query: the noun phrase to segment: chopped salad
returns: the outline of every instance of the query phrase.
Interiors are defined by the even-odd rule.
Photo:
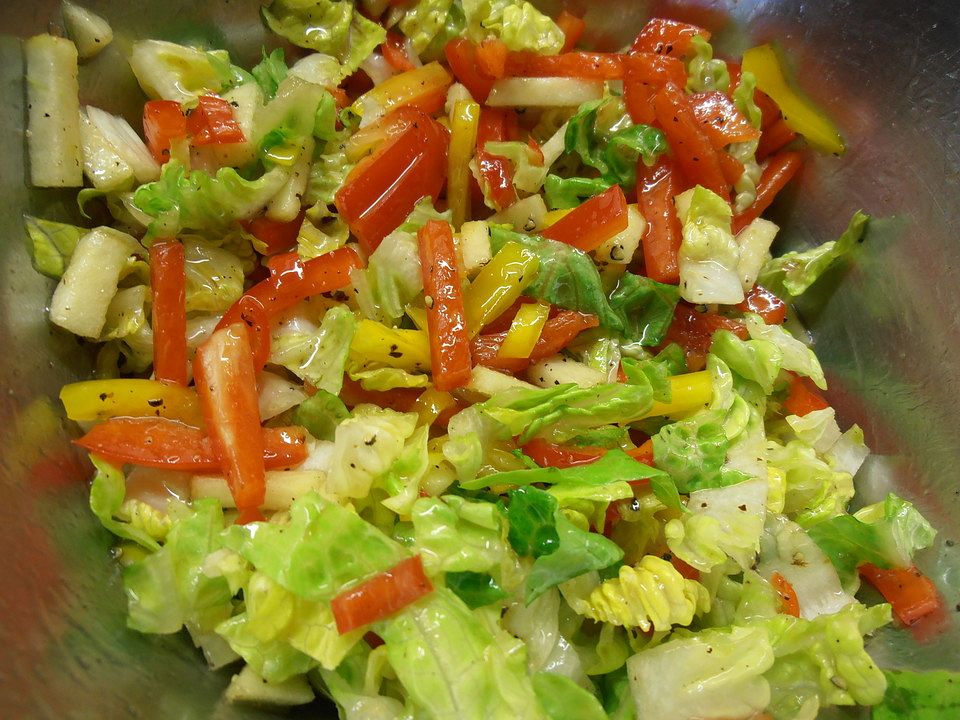
[[[855,476],[869,453],[860,427],[842,427],[825,394],[826,376],[790,303],[831,267],[855,255],[869,219],[858,210],[838,237],[811,249],[770,255],[779,226],[762,216],[812,152],[843,154],[845,144],[832,122],[797,89],[772,45],[753,47],[738,61],[717,56],[706,28],[655,17],[618,53],[582,50],[586,23],[568,11],[552,18],[524,0],[415,0],[407,3],[274,0],[261,14],[280,45],[247,70],[224,51],[147,38],[133,43],[127,59],[146,97],[141,125],[78,100],[78,64],[111,42],[110,24],[79,5],[64,5],[67,39],[44,34],[27,40],[30,176],[36,186],[76,187],[87,227],[26,217],[36,269],[58,281],[48,311],[54,325],[98,344],[95,378],[64,386],[60,399],[95,467],[89,506],[118,542],[131,628],[148,634],[187,631],[212,668],[234,667],[228,700],[290,706],[328,697],[344,718],[813,718],[825,706],[880,704],[888,681],[863,647],[866,637],[893,620],[909,625],[941,609],[937,590],[912,564],[935,532],[911,503],[895,495],[850,513]],[[856,595],[865,579],[887,602],[868,604]]]

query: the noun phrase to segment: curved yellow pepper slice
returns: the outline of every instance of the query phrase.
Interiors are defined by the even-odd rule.
[[[792,82],[786,78],[779,58],[772,45],[766,44],[746,50],[742,60],[742,71],[752,73],[756,79],[757,87],[771,97],[778,105],[783,115],[784,120],[791,129],[803,136],[818,151],[839,155],[845,152],[845,145],[837,127],[826,115],[809,100],[797,92]]]
[[[530,304],[525,304],[520,307],[497,354],[498,357],[509,358],[528,358],[537,342],[548,319],[551,307],[549,303],[538,302]]]
[[[349,352],[349,361],[352,366],[392,367],[410,371],[426,371],[430,369],[431,363],[428,337],[426,333],[420,330],[392,328],[373,320],[366,319],[359,321]]]
[[[464,292],[464,304],[467,324],[471,337],[477,335],[483,327],[495,319],[514,303],[533,281],[539,268],[539,258],[533,253],[514,242],[509,242],[486,264],[471,284]]]
[[[146,379],[122,378],[123,379],[94,380],[68,384],[61,389],[60,398],[69,419],[80,421],[100,421],[115,417],[161,417],[180,421],[196,427],[202,426],[203,418],[198,397],[194,389]]]
[[[471,176],[469,164],[475,150],[480,111],[479,103],[467,100],[460,100],[455,103],[451,118],[451,131],[448,155],[448,173],[447,194],[448,206],[452,213],[452,226],[457,229],[470,217],[471,210],[469,181]]]
[[[668,379],[671,384],[671,400],[667,402],[656,401],[644,417],[667,416],[674,416],[692,412],[703,408],[711,402],[713,396],[712,377],[708,370],[672,376]]]

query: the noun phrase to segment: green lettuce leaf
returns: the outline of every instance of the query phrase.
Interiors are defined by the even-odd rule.
[[[537,278],[526,290],[527,294],[547,301],[560,307],[596,315],[602,327],[622,334],[630,341],[638,341],[645,345],[658,345],[668,327],[677,299],[677,289],[627,272],[623,275],[617,288],[607,298],[596,265],[588,255],[566,244],[543,238],[521,234],[494,225],[491,229],[491,249],[497,253],[506,242],[514,241],[537,254],[540,262]]]
[[[852,476],[845,472],[836,472],[828,464],[818,457],[814,449],[799,441],[790,441],[784,446],[771,439],[768,443],[768,463],[785,475],[786,489],[784,512],[801,525],[808,527],[818,522],[843,514],[854,493]]]
[[[688,79],[686,88],[688,92],[695,93],[714,91],[728,92],[730,84],[730,77],[726,62],[721,59],[713,59],[713,49],[710,43],[698,34],[692,39],[691,46],[694,52],[693,56],[687,62]]]
[[[445,588],[437,588],[430,595],[376,626],[375,630],[385,642],[390,663],[412,702],[429,717],[468,720],[513,720],[517,718],[545,720],[526,670],[526,659],[522,643],[499,630],[496,634],[451,591]]]
[[[687,419],[667,424],[652,438],[656,466],[666,471],[676,484],[679,491],[685,493],[700,489],[723,486],[733,484],[743,478],[738,474],[724,473],[724,467],[730,443],[724,427],[726,413],[719,410],[707,410]]]
[[[620,363],[629,384],[649,385],[654,401],[670,402],[672,395],[672,386],[669,380],[671,376],[681,374],[687,370],[683,352],[679,345],[671,344],[662,350],[656,357],[640,360],[630,357],[622,357]]]
[[[410,514],[414,529],[414,548],[422,557],[425,569],[431,574],[460,572],[489,573],[499,566],[508,550],[503,537],[503,519],[495,504],[484,502],[474,502],[458,496],[449,495],[442,498],[420,498],[413,505]]]
[[[559,512],[556,517],[556,529],[559,539],[559,545],[554,552],[538,557],[534,562],[526,579],[524,597],[528,604],[551,588],[588,572],[602,570],[623,560],[624,552],[617,544],[602,535],[580,529]]]
[[[761,628],[734,627],[727,629],[705,629],[693,635],[683,631],[675,631],[675,638],[650,649],[643,650],[626,661],[630,683],[639,718],[748,717],[765,709],[771,700],[771,690],[764,674],[774,665],[775,657],[767,632]]]
[[[886,670],[885,674],[888,684],[887,690],[882,702],[873,708],[872,715],[873,720],[901,720],[906,717],[915,720],[939,720],[960,715],[960,673],[944,671],[934,671],[916,672],[905,670]]]
[[[167,237],[178,236],[185,230],[225,232],[238,222],[252,217],[265,206],[287,181],[287,174],[282,168],[275,168],[253,181],[246,180],[230,167],[220,168],[214,177],[198,169],[187,174],[179,162],[171,160],[162,167],[160,179],[141,186],[134,194],[133,203],[137,209],[152,219],[148,226],[148,237]]]
[[[26,215],[24,221],[29,242],[28,246],[35,271],[57,280],[62,276],[71,256],[81,237],[89,231],[87,229],[68,224],[46,220]]]
[[[937,532],[915,507],[916,506],[891,492],[882,503],[874,503],[859,510],[853,515],[857,520],[875,526],[886,539],[886,553],[891,564],[903,567],[909,566],[915,553],[932,545]]]
[[[530,50],[542,54],[550,55],[558,53],[562,47],[565,39],[562,31],[550,17],[536,9],[531,3],[524,0],[460,0],[466,20],[466,32],[468,37],[475,42],[479,42],[488,37],[493,36],[502,40],[511,51]]]
[[[520,487],[509,492],[507,502],[503,511],[507,519],[509,528],[508,535],[509,542],[518,555],[537,558],[555,552],[559,547],[559,537],[556,527],[557,500],[549,493],[534,487]]]
[[[285,79],[288,73],[288,68],[285,61],[283,48],[277,48],[268,55],[265,49],[262,49],[262,60],[251,69],[251,74],[263,92],[264,97],[268,99],[273,98],[276,94],[281,82]]]
[[[454,0],[420,0],[409,8],[402,18],[399,24],[400,29],[410,40],[414,50],[419,54],[423,54],[434,39],[441,34],[454,4]]]
[[[271,339],[270,362],[281,365],[317,388],[335,394],[341,391],[349,349],[356,327],[356,317],[346,305],[336,305],[327,310],[320,325],[315,332],[305,332],[293,323],[279,329]]]
[[[752,126],[758,129],[762,127],[762,113],[754,98],[756,86],[756,78],[752,72],[747,71],[741,73],[740,81],[736,88],[732,93],[731,97],[738,109],[748,120]]]
[[[727,330],[721,330],[714,333],[710,353],[722,359],[732,371],[742,378],[757,383],[766,395],[771,394],[775,383],[780,373],[783,360],[783,354],[778,345],[768,340],[753,340],[743,341]]]
[[[509,596],[489,574],[465,571],[447,573],[445,578],[446,586],[460,598],[469,608],[474,609],[500,602]]]
[[[242,612],[224,621],[216,628],[217,634],[228,642],[232,650],[242,657],[245,662],[267,681],[273,683],[282,683],[292,678],[302,675],[316,666],[316,661],[308,655],[296,649],[283,639],[262,640],[250,627],[250,621],[246,612]]]
[[[220,534],[225,524],[221,508],[215,500],[198,500],[193,503],[191,512],[173,524],[161,549],[126,567],[122,573],[128,601],[128,626],[141,632],[166,634],[176,632],[186,625],[208,632],[232,614],[232,592],[229,582],[222,575],[206,574],[205,569],[207,557],[221,546]]]
[[[768,325],[756,314],[748,313],[745,318],[748,331],[752,340],[764,340],[775,344],[779,349],[782,355],[782,368],[811,378],[821,390],[827,387],[822,368],[813,350],[799,340],[793,337],[789,332],[778,325]]]
[[[581,720],[607,720],[608,717],[597,697],[567,677],[549,672],[541,672],[534,675],[532,679],[537,696],[551,720],[566,720],[570,718]]]
[[[224,545],[238,553],[268,577],[297,596],[312,601],[329,601],[347,585],[386,570],[407,557],[407,553],[401,546],[351,511],[324,499],[315,493],[310,493],[295,500],[289,510],[290,520],[284,524],[261,522],[230,526],[223,534]]]
[[[319,389],[316,393],[297,406],[292,419],[294,424],[303,426],[315,439],[329,441],[334,439],[337,426],[349,416],[349,412],[342,400],[337,395]]]
[[[126,488],[125,478],[122,470],[95,455],[90,455],[96,471],[90,490],[90,508],[106,529],[118,537],[132,541],[151,551],[157,551],[160,547],[153,535],[140,526],[117,518],[124,503]]]
[[[358,302],[365,316],[395,327],[405,313],[405,307],[423,291],[419,254],[415,232],[398,230],[388,235],[385,239],[369,257],[367,268],[360,272],[365,279],[365,291],[358,294]]]
[[[553,174],[547,174],[544,185],[546,204],[552,209],[566,209],[578,207],[583,201],[608,189],[612,184],[600,178],[573,177],[563,178]]]
[[[862,212],[857,210],[839,240],[826,242],[817,247],[803,252],[793,251],[771,260],[764,265],[758,278],[758,282],[781,297],[801,295],[830,267],[840,259],[852,253],[862,240],[870,217]]]
[[[186,312],[223,313],[240,298],[244,289],[244,266],[240,258],[232,252],[192,236],[186,236],[181,239],[184,248],[186,283]]]
[[[343,66],[343,76],[349,75],[380,45],[385,41],[386,33],[382,26],[366,18],[355,8],[354,3],[334,0],[273,0],[270,5],[262,9],[264,19],[271,30],[296,45],[336,57]]]
[[[738,245],[731,231],[732,211],[727,202],[711,191],[699,185],[677,197],[676,201],[678,212],[682,225],[682,239],[679,256],[681,297],[694,304],[737,304],[743,300],[744,295],[737,269],[740,254]]]
[[[326,144],[323,152],[316,156],[312,165],[303,200],[306,204],[313,205],[320,203],[328,205],[333,203],[336,192],[343,184],[353,165],[347,160],[343,144],[332,140]]]
[[[359,382],[365,390],[376,391],[386,391],[398,388],[425,388],[431,385],[429,375],[409,373],[399,368],[375,368],[370,370],[350,371],[349,374],[351,379]]]

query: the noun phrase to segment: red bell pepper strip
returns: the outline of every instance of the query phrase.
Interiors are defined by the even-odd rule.
[[[752,126],[728,96],[721,92],[714,91],[692,95],[691,100],[693,111],[703,130],[715,148],[719,150],[732,143],[760,139],[760,131]]]
[[[760,315],[766,324],[781,324],[785,321],[787,313],[787,304],[776,295],[757,283],[746,295],[744,301],[735,307],[743,312],[751,312]]]
[[[265,366],[269,359],[271,346],[269,318],[266,309],[258,298],[248,295],[243,295],[236,303],[239,309],[239,319],[246,329],[250,345],[255,369],[259,371]]]
[[[199,347],[194,359],[194,376],[205,422],[210,434],[215,453],[220,462],[229,487],[241,516],[258,511],[264,500],[265,490],[265,462],[256,381],[256,370],[247,333],[242,325],[236,324],[215,331],[213,335]]]
[[[243,224],[247,231],[266,246],[264,255],[272,255],[289,250],[297,243],[298,234],[305,215],[304,209],[293,220],[282,222],[271,220],[265,216],[259,216]]]
[[[626,229],[628,221],[626,197],[619,185],[613,185],[607,190],[587,200],[541,232],[541,236],[557,241],[562,242],[585,252],[589,252],[597,248],[605,241]]]
[[[699,34],[706,40],[710,39],[711,33],[702,27],[679,21],[661,18],[652,18],[642,29],[632,45],[632,50],[642,52],[648,52],[675,57],[683,57],[690,51],[692,38]]]
[[[757,218],[770,206],[777,195],[797,173],[803,164],[802,156],[798,152],[790,151],[784,151],[771,157],[763,171],[757,184],[756,197],[754,203],[741,213],[734,216],[732,223],[732,230],[735,235]]]
[[[632,52],[624,57],[624,100],[631,118],[635,123],[650,124],[655,120],[653,101],[656,91],[670,81],[681,87],[686,83],[686,70],[682,61],[672,57],[643,52]]]
[[[869,563],[859,566],[860,575],[878,590],[889,603],[899,620],[906,625],[912,625],[922,618],[940,610],[942,602],[934,584],[914,567],[904,568],[881,569]]]
[[[689,580],[700,581],[700,573],[701,572],[674,555],[671,555],[670,562],[682,577]]]
[[[159,164],[163,164],[169,160],[172,140],[185,137],[187,133],[187,121],[181,106],[178,102],[170,100],[151,100],[144,104],[143,119],[143,126],[146,142],[152,154]]]
[[[331,602],[331,608],[338,630],[341,635],[390,616],[433,591],[433,585],[425,574],[420,556],[416,555],[338,595]]]
[[[394,32],[387,32],[385,41],[380,47],[381,52],[389,65],[395,70],[399,72],[403,72],[415,69],[415,66],[411,61],[407,52],[406,39],[401,35]]]
[[[372,156],[365,158],[354,167],[335,196],[335,203],[342,216],[367,253],[372,253],[385,236],[397,228],[406,218],[420,199],[427,196],[437,199],[446,179],[447,164],[448,132],[426,114],[422,114],[420,120],[406,128]]]
[[[265,320],[292,307],[305,298],[340,289],[350,284],[350,271],[363,265],[353,248],[343,247],[307,261],[292,258],[283,261],[283,267],[275,271],[271,267],[271,276],[252,286],[225,314],[216,327],[221,329],[237,323],[245,323],[251,335],[250,345],[256,347],[255,327],[249,324],[248,319],[262,320],[252,301],[257,303],[263,308]]]
[[[488,153],[484,148],[487,142],[510,140],[510,129],[511,119],[515,119],[515,115],[505,110],[485,107],[481,109],[477,135],[477,151],[476,155],[479,172],[486,186],[491,199],[498,210],[512,205],[517,199],[517,194],[513,183],[510,162],[505,158]]]
[[[829,404],[814,385],[808,378],[791,373],[791,381],[787,396],[782,405],[785,414],[804,416],[812,412],[828,408]]]
[[[679,284],[679,251],[682,240],[682,229],[673,199],[680,191],[680,184],[673,161],[662,157],[654,167],[647,167],[642,161],[638,161],[637,188],[639,209],[647,222],[647,228],[641,240],[643,251],[645,274],[652,279],[662,283]]]
[[[780,612],[784,614],[799,618],[800,616],[800,608],[798,598],[795,590],[792,585],[783,575],[778,572],[774,572],[771,578],[771,582],[780,599]]]
[[[693,111],[690,101],[681,88],[669,81],[654,97],[654,108],[658,124],[664,131],[675,159],[687,179],[712,191],[725,200],[729,200],[730,188],[723,174],[716,151],[703,130]]]
[[[484,103],[495,81],[494,77],[483,71],[477,59],[477,46],[462,37],[448,41],[444,49],[444,53],[450,69],[458,81],[468,89],[471,95],[477,102]]]
[[[781,117],[766,128],[763,132],[760,139],[756,153],[757,160],[761,162],[778,151],[791,142],[796,139],[797,135],[787,124]]]
[[[409,388],[397,388],[386,391],[373,391],[364,389],[360,383],[345,376],[340,396],[341,400],[350,408],[360,404],[374,404],[400,412],[411,412],[418,397],[423,391],[419,389]]]
[[[467,327],[462,290],[452,232],[449,223],[431,219],[418,232],[418,244],[426,304],[427,323],[430,337],[431,365],[434,386],[439,390],[446,391],[461,387],[469,383],[472,367],[470,353],[470,339]]]
[[[175,240],[158,240],[150,247],[150,274],[151,278],[154,375],[157,380],[183,386],[188,385],[186,325],[185,286],[185,262],[183,245]]]
[[[571,51],[575,47],[586,28],[586,24],[584,20],[564,9],[556,19],[556,23],[564,34],[564,43],[561,49],[561,53],[566,53]]]
[[[619,54],[578,51],[549,56],[541,55],[531,51],[510,52],[506,58],[505,75],[512,77],[566,77],[597,80],[623,79],[624,75],[624,56]]]
[[[121,417],[108,419],[96,425],[74,443],[119,465],[127,463],[140,466],[199,473],[221,472],[221,465],[210,437],[201,430],[167,418],[151,417]],[[263,447],[263,461],[266,468],[279,469],[292,467],[306,461],[305,431],[301,427],[259,428],[256,435]]]
[[[724,178],[732,187],[738,181],[743,174],[745,165],[728,153],[723,151],[718,151],[717,155]]]
[[[521,371],[536,361],[556,354],[569,344],[580,332],[598,326],[599,322],[596,316],[565,310],[547,321],[528,359],[504,358],[498,357],[498,353],[507,333],[503,332],[476,336],[471,344],[471,354],[475,364],[497,369],[515,372]]]
[[[234,117],[233,108],[230,103],[220,97],[209,95],[204,95],[199,98],[198,106],[187,117],[187,131],[191,138],[192,144],[196,146],[242,143],[246,140],[243,131]]]
[[[498,38],[485,38],[476,49],[477,61],[482,72],[497,80],[507,75],[507,60],[510,52],[505,43]]]
[[[521,448],[523,452],[539,466],[544,467],[566,468],[593,463],[599,459],[605,452],[602,448],[580,447],[560,445],[549,442],[541,438],[534,438]]]

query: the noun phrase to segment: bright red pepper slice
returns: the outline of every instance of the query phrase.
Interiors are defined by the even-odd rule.
[[[785,321],[787,313],[787,304],[776,295],[757,283],[746,295],[744,301],[735,307],[743,312],[751,312],[760,315],[766,324],[781,324]]]
[[[187,120],[179,103],[171,100],[150,100],[144,105],[143,118],[143,126],[146,142],[152,154],[159,164],[163,164],[170,159],[171,140],[185,137],[187,133]]]
[[[781,117],[764,129],[760,139],[756,153],[757,160],[761,162],[780,150],[789,143],[796,139],[797,135],[787,124]]]
[[[658,125],[663,129],[674,157],[687,179],[693,183],[701,185],[715,193],[725,200],[729,200],[730,188],[723,174],[716,151],[704,131],[693,110],[689,99],[680,87],[670,81],[654,95],[654,108]]]
[[[711,33],[702,27],[680,21],[661,18],[652,18],[642,29],[632,45],[632,51],[647,52],[681,58],[689,52],[693,37],[700,35],[706,40],[710,39]]]
[[[508,333],[504,332],[476,336],[471,344],[471,353],[475,364],[512,372],[519,372],[538,360],[554,355],[572,342],[575,337],[585,330],[598,326],[599,322],[596,316],[565,310],[548,320],[529,358],[525,359],[503,358],[496,356]]]
[[[411,61],[407,52],[406,39],[401,35],[392,31],[386,33],[386,39],[380,48],[381,52],[386,60],[395,71],[402,72],[412,70],[416,67]]]
[[[261,303],[269,318],[290,308],[305,298],[340,289],[350,284],[350,271],[363,266],[359,256],[352,248],[343,247],[309,260],[282,256],[286,259],[270,277],[254,285],[244,293],[244,297],[251,297]],[[219,329],[241,321],[241,306],[239,300],[227,312],[218,325]]]
[[[513,183],[510,162],[505,158],[488,153],[484,149],[486,142],[503,141],[510,139],[510,126],[515,120],[515,115],[507,110],[485,107],[481,109],[477,135],[477,151],[476,155],[479,172],[487,186],[490,197],[497,209],[501,209],[511,206],[517,199],[517,194]]]
[[[719,150],[732,143],[759,139],[760,131],[753,127],[728,96],[718,91],[694,94],[691,99],[694,114],[715,149]]]
[[[298,235],[306,212],[302,210],[295,219],[285,222],[273,221],[265,216],[259,216],[243,224],[246,230],[266,246],[262,254],[270,256],[291,249],[297,242]]]
[[[589,252],[597,248],[605,241],[626,229],[628,221],[626,197],[619,185],[614,185],[605,191],[587,200],[541,232],[542,237],[565,243],[585,252]]]
[[[768,208],[779,193],[799,171],[803,163],[800,153],[792,151],[784,151],[771,157],[763,171],[757,185],[756,198],[753,204],[741,213],[733,216],[732,229],[735,234],[739,232],[757,218]]]
[[[448,41],[444,49],[444,53],[451,71],[459,82],[468,88],[471,95],[477,102],[484,103],[495,81],[494,77],[484,72],[478,61],[477,54],[477,46],[462,37]]]
[[[373,252],[385,236],[396,229],[406,218],[420,199],[427,196],[438,199],[446,178],[447,162],[448,132],[426,114],[421,114],[420,119],[407,127],[373,155],[365,158],[353,168],[335,197],[335,203],[343,218],[368,254]]]
[[[188,385],[186,325],[185,286],[185,261],[183,245],[175,240],[156,240],[150,248],[150,264],[154,361],[154,375],[157,380],[183,386]]]
[[[206,426],[209,431],[215,453],[220,463],[240,515],[257,511],[263,502],[265,493],[265,467],[255,368],[249,339],[243,325],[236,324],[215,331],[211,337],[199,347],[194,359],[194,376]]]
[[[431,361],[431,371],[434,385],[438,390],[445,391],[461,387],[469,382],[471,374],[470,341],[466,323],[462,291],[452,231],[448,223],[431,219],[418,232],[418,245],[427,311],[427,321],[430,339]]]
[[[682,61],[672,57],[643,52],[632,52],[624,57],[624,100],[632,120],[640,124],[652,124],[655,120],[653,101],[656,91],[669,81],[681,87],[686,83],[686,70]]]
[[[881,569],[869,563],[865,563],[858,568],[861,576],[877,589],[891,605],[893,611],[901,622],[909,626],[926,616],[936,612],[941,608],[942,602],[934,584],[914,567],[904,568]]]
[[[388,617],[433,591],[432,584],[425,574],[420,556],[417,555],[402,561],[390,569],[372,577],[356,586],[337,595],[331,602],[331,607],[339,633],[343,634]]]
[[[701,572],[674,555],[670,556],[670,562],[682,577],[690,580],[699,581]]]
[[[196,146],[242,143],[246,140],[243,131],[234,116],[233,108],[228,101],[216,96],[204,95],[199,98],[198,104],[189,115],[187,119],[187,131],[192,136],[191,143]]]
[[[729,185],[733,186],[740,178],[744,171],[744,165],[738,160],[728,153],[720,150],[717,154],[723,176]]]
[[[641,240],[643,251],[645,274],[659,283],[679,284],[679,251],[682,240],[682,230],[673,199],[679,192],[679,183],[673,163],[670,159],[661,158],[656,165],[648,168],[642,161],[638,161],[638,178],[637,187],[639,208],[647,223],[647,228]]]
[[[807,378],[791,373],[791,381],[786,399],[784,400],[783,407],[785,414],[803,416],[815,411],[823,410],[829,407],[829,403],[825,400],[811,380]]]
[[[221,464],[215,452],[211,438],[201,430],[170,419],[146,417],[139,418],[123,417],[109,419],[96,425],[73,443],[119,464],[127,463],[140,466],[199,473],[221,472]],[[282,469],[298,465],[306,459],[305,432],[301,427],[283,427],[279,428],[261,428],[256,432],[263,446],[263,462],[267,469]]]
[[[248,295],[244,295],[235,303],[239,310],[239,319],[247,331],[255,369],[259,371],[265,366],[269,359],[271,346],[269,316],[261,301],[255,297]]]
[[[506,59],[505,74],[512,77],[566,77],[597,80],[623,79],[624,75],[624,56],[616,53],[605,53],[578,51],[549,56],[541,55],[531,51],[510,52]]]
[[[798,598],[795,590],[792,585],[783,575],[778,572],[773,572],[771,579],[771,583],[779,596],[781,604],[780,608],[780,612],[784,614],[799,618],[800,616],[800,610]]]
[[[485,38],[476,49],[477,61],[482,72],[497,80],[507,75],[507,62],[510,52],[505,43],[497,38]]]
[[[564,34],[564,44],[561,49],[561,53],[566,53],[570,51],[574,48],[586,29],[586,22],[581,18],[565,9],[560,13],[555,22]]]
[[[534,438],[522,447],[523,452],[539,466],[544,467],[566,468],[593,463],[606,453],[602,448],[580,447],[561,445],[551,443],[541,438]]]

